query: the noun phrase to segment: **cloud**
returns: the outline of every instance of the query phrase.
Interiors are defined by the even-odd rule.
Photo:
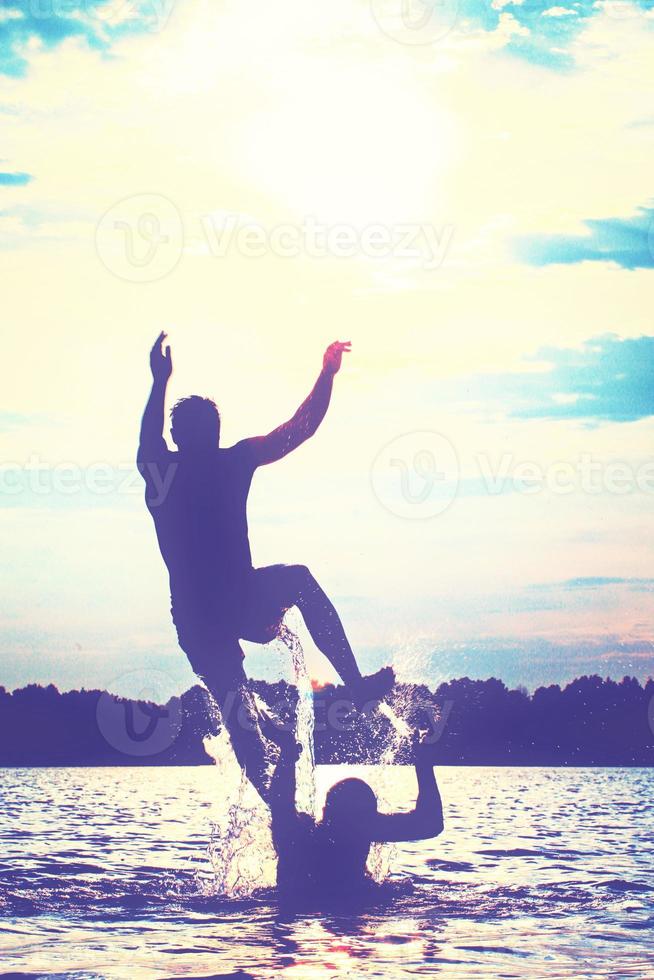
[[[72,39],[81,40],[90,48],[106,54],[116,42],[131,34],[162,31],[169,20],[178,0],[4,0],[0,15],[0,74],[20,77],[26,74],[32,56],[40,50],[54,48]],[[584,25],[607,10],[615,18],[612,5],[588,2],[562,3],[543,11],[541,5],[518,0],[465,0],[451,0],[454,22],[449,33],[467,44],[476,33],[487,36],[492,46],[504,47],[515,56],[549,68],[567,68],[576,61],[571,48]],[[355,12],[358,27],[363,27],[363,35],[380,27],[395,37],[396,3],[377,0],[374,6],[375,16],[370,16],[369,3],[364,2],[367,23]],[[310,8],[317,36],[324,40],[325,15]],[[625,7],[636,16],[647,7],[647,0],[637,3],[620,3],[619,16],[624,16]],[[210,0],[205,6],[207,22],[211,20],[209,8],[216,5]],[[265,14],[261,9],[257,14],[258,29],[262,34],[261,19]],[[228,18],[233,14],[230,3],[223,5]],[[355,29],[348,32],[362,39],[361,31]],[[275,9],[274,16],[278,23],[284,19]],[[404,24],[409,33],[417,29]]]
[[[535,585],[531,588],[548,590],[558,588],[569,590],[605,588],[615,586],[625,586],[640,591],[652,591],[654,587],[654,578],[640,578],[609,576],[587,576],[569,579],[559,583],[547,583],[543,585]]]
[[[23,75],[27,67],[27,53],[37,47],[53,47],[69,37],[78,36],[84,37],[89,43],[97,47],[101,47],[101,39],[99,33],[83,15],[89,5],[81,1],[66,7],[67,13],[59,12],[56,4],[32,4],[18,0],[8,0],[3,9],[3,16],[0,22],[0,73],[17,76]]]
[[[501,677],[508,685],[525,684],[531,691],[542,685],[557,683],[563,685],[582,675],[599,674],[617,679],[626,676],[636,676],[643,680],[651,676],[654,663],[654,644],[647,640],[630,640],[618,634],[609,633],[603,636],[582,635],[557,639],[535,636],[527,638],[516,636],[481,637],[461,643],[457,650],[440,643],[427,659],[422,673],[415,671],[415,679],[433,685],[435,677],[439,681],[465,675],[483,678],[492,676]]]
[[[551,348],[540,350],[536,360],[549,362],[550,369],[539,377],[530,376],[530,389],[523,388],[522,395],[526,403],[513,411],[513,416],[524,418],[550,418],[587,419],[597,421],[628,422],[654,415],[654,337],[648,336],[623,340],[614,335],[591,339],[579,350]]]
[[[611,262],[627,269],[654,268],[654,207],[643,207],[634,215],[628,218],[589,219],[583,222],[588,232],[580,236],[560,235],[539,235],[520,238],[517,243],[517,253],[520,258],[532,265],[541,266],[557,264],[570,264],[588,261],[599,262]]]
[[[0,172],[0,186],[23,186],[29,183],[33,180],[33,176],[27,173],[18,172],[16,173]]]
[[[31,425],[40,420],[39,418],[33,415],[24,414],[10,411],[0,411],[0,432],[6,432],[18,428]]]
[[[108,51],[114,42],[127,34],[146,30],[159,31],[166,24],[175,0],[64,0],[5,0],[0,14],[0,74],[20,77],[26,73],[31,54],[41,49],[53,48],[72,38],[83,39],[89,47],[100,51]]]
[[[536,370],[469,377],[449,384],[442,393],[451,400],[458,398],[463,389],[468,407],[486,414],[497,402],[508,407],[508,416],[515,419],[568,420],[586,420],[592,422],[630,422],[654,416],[654,336],[621,339],[613,333],[587,340],[578,348],[544,347],[527,359],[535,365]]]
[[[544,11],[542,15],[544,17],[556,17],[577,16],[579,12],[575,9],[558,6],[554,6]]]
[[[555,70],[566,70],[572,67],[575,61],[572,45],[582,30],[588,16],[592,15],[591,9],[579,10],[571,5],[553,7],[543,11],[540,4],[527,3],[514,9],[514,15],[523,29],[520,33],[516,32],[507,48],[510,53],[540,66]]]

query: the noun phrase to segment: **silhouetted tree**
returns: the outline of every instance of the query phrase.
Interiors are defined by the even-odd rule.
[[[433,758],[440,764],[484,765],[647,766],[654,764],[654,680],[643,685],[631,676],[619,681],[584,675],[563,688],[556,685],[538,688],[531,697],[523,687],[511,691],[499,679],[475,680],[466,677],[442,683],[433,693],[424,685],[398,684],[388,701],[396,714],[412,725],[430,718],[437,735]],[[198,685],[164,705],[113,697],[97,690],[60,693],[55,686],[30,685],[12,693],[0,686],[0,766],[211,765],[202,740],[220,728],[220,716],[207,691]],[[316,760],[321,763],[378,763],[393,740],[393,730],[385,713],[354,711],[343,687],[328,685],[314,693]],[[297,689],[283,681],[273,684],[255,680],[254,689],[287,727],[293,722],[297,705]],[[141,756],[137,750],[147,736],[160,732]],[[396,762],[406,762],[400,742]]]

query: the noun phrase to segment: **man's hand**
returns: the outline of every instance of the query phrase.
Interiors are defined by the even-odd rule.
[[[172,372],[172,362],[170,346],[166,346],[164,353],[163,344],[167,337],[166,333],[162,332],[158,337],[150,352],[150,366],[154,380],[166,383],[170,377]]]
[[[338,341],[331,344],[326,350],[323,361],[323,370],[332,376],[336,374],[340,369],[342,361],[342,354],[351,352],[351,342],[340,342]]]
[[[172,372],[172,364],[170,346],[163,350],[163,344],[167,336],[163,331],[157,339],[150,353],[150,365],[154,381],[142,419],[137,460],[141,473],[148,482],[147,467],[158,460],[162,460],[168,454],[163,435],[166,393],[168,380]]]

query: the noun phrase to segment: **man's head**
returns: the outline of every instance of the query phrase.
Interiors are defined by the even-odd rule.
[[[323,814],[323,823],[338,836],[343,835],[348,836],[369,828],[370,822],[377,811],[377,800],[374,792],[370,786],[362,780],[355,778],[347,778],[332,786],[327,794]]]
[[[220,435],[220,415],[217,407],[213,401],[207,398],[195,395],[180,400],[174,406],[171,413],[171,432],[173,440],[181,451],[202,451],[218,448]]]

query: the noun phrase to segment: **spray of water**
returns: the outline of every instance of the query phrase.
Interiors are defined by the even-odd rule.
[[[302,747],[302,751],[296,767],[296,806],[299,811],[306,812],[315,818],[316,814],[314,737],[314,717],[313,692],[306,664],[304,652],[298,636],[284,623],[280,632],[280,639],[287,646],[291,653],[298,698],[296,722],[296,738]]]
[[[269,811],[244,774],[234,755],[227,730],[222,725],[218,735],[205,740],[205,748],[215,761],[214,777],[218,789],[209,848],[209,854],[215,877],[215,892],[237,898],[247,897],[260,888],[274,885],[276,874],[276,858],[272,842]],[[303,748],[297,768],[296,807],[315,817],[315,793],[313,737],[314,728],[313,695],[302,646],[295,632],[285,624],[280,634],[280,640],[290,652],[298,694],[296,736]],[[253,710],[269,710],[254,691],[247,693]],[[219,708],[213,701],[213,709],[220,720]]]
[[[217,735],[204,740],[206,751],[216,762],[211,774],[216,789],[212,820],[211,836],[208,852],[214,874],[213,893],[238,898],[250,896],[255,889],[274,885],[276,873],[276,861],[271,834],[268,810],[246,777],[235,757],[227,730],[222,724]],[[212,698],[212,707],[220,723],[220,712]]]
[[[381,702],[376,710],[388,720],[389,724],[384,738],[382,750],[375,776],[375,790],[380,810],[390,809],[392,798],[391,786],[395,772],[394,767],[397,756],[403,745],[411,735],[409,727],[406,723],[387,702]],[[395,854],[395,847],[391,844],[373,843],[369,854],[367,867],[371,876],[376,882],[381,883],[388,878]]]
[[[276,860],[272,843],[269,812],[242,772],[236,760],[224,726],[218,736],[206,741],[207,750],[216,760],[216,783],[220,787],[216,808],[216,815],[209,852],[215,875],[217,892],[235,897],[246,897],[258,888],[275,884]],[[377,728],[380,714],[388,723],[375,739],[364,737],[358,748],[363,765],[376,763],[374,786],[381,810],[392,808],[393,796],[391,789],[396,775],[395,764],[399,754],[411,739],[411,730],[405,719],[413,707],[409,695],[395,691],[390,703],[384,702],[368,712],[368,724]],[[296,807],[316,818],[313,692],[302,645],[296,632],[291,613],[279,636],[281,643],[290,652],[298,695],[296,725],[296,738],[303,748],[296,769],[297,782]],[[367,867],[374,880],[381,882],[388,877],[394,854],[393,845],[373,844]],[[252,692],[253,705],[257,696]],[[378,743],[381,736],[381,756]]]
[[[214,890],[219,894],[237,898],[248,897],[257,888],[272,886],[275,882],[276,862],[270,831],[270,824],[267,810],[243,774],[231,751],[228,736],[224,732],[213,742],[222,741],[220,745],[213,745],[211,750],[221,771],[220,779],[221,793],[217,805],[209,849],[209,855],[215,875]],[[238,774],[228,772],[232,764],[237,768]]]

